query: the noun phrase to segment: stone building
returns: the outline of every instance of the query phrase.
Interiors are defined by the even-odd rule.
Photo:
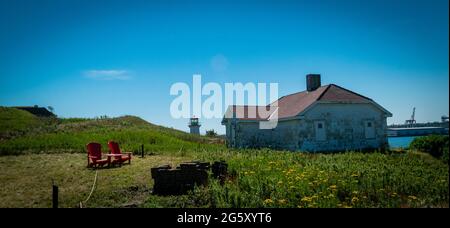
[[[333,84],[321,86],[320,75],[311,73],[307,77],[307,90],[278,98],[278,104],[271,114],[264,118],[259,115],[249,115],[259,108],[264,108],[268,106],[229,106],[222,122],[226,129],[227,146],[238,148],[257,148],[266,147],[270,148],[312,152],[378,149],[383,149],[387,147],[387,117],[392,117],[391,113],[371,99],[362,95]],[[272,129],[260,129],[260,123],[270,121],[276,111],[278,121],[276,127]]]

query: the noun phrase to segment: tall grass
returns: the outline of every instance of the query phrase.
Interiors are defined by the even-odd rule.
[[[85,152],[85,147],[88,142],[100,142],[107,151],[107,142],[111,140],[118,142],[123,150],[139,153],[143,144],[147,153],[175,152],[180,151],[192,151],[206,148],[208,149],[223,148],[223,145],[216,143],[210,139],[205,137],[191,135],[177,130],[162,127],[150,124],[139,118],[130,116],[107,119],[61,119],[47,120],[47,124],[34,128],[30,128],[26,133],[11,138],[0,140],[0,155],[15,155],[27,153],[42,153]]]
[[[211,181],[208,187],[197,189],[188,196],[182,196],[172,204],[167,201],[163,201],[160,206],[213,207],[357,207],[448,207],[449,199],[448,185],[449,181],[448,166],[428,155],[415,153],[394,154],[349,152],[340,154],[307,154],[287,152],[269,151],[239,150],[241,151],[218,151],[214,153],[203,152],[195,155],[196,159],[207,160],[225,159],[229,164],[230,176],[223,186],[215,180]],[[151,197],[146,206],[154,206],[157,199]]]

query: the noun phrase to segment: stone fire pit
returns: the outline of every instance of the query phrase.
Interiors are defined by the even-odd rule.
[[[193,161],[191,162],[182,163],[174,169],[169,165],[165,165],[151,168],[151,175],[154,180],[153,194],[160,195],[177,195],[184,194],[191,190],[193,190],[195,185],[199,186],[208,184],[208,171],[210,168],[210,163],[208,162]],[[224,179],[227,173],[227,164],[223,161],[218,162],[214,162],[212,169],[214,178]]]

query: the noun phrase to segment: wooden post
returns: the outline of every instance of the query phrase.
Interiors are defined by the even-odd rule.
[[[141,157],[144,158],[144,144],[142,144],[141,147]]]
[[[58,186],[53,183],[52,188],[52,204],[53,208],[58,208]]]

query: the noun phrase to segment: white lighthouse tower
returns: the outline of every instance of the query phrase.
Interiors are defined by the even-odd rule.
[[[194,117],[190,118],[189,126],[191,135],[192,134],[195,134],[200,135],[200,133],[199,129],[201,125],[200,124],[198,120],[198,118]]]

